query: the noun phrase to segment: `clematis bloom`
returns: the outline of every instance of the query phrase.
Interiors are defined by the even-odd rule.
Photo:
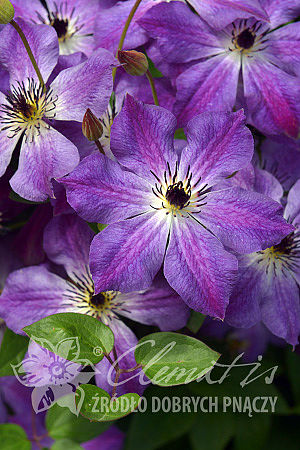
[[[22,42],[16,31],[11,27],[7,27],[1,32],[0,49],[0,65],[10,73],[10,91],[5,94],[0,92],[0,176],[3,175],[9,163],[16,145],[21,139],[21,148],[18,169],[9,182],[14,191],[28,200],[41,201],[54,196],[50,179],[62,176],[74,169],[79,161],[78,150],[72,142],[55,129],[54,118],[56,122],[69,121],[81,122],[88,107],[100,116],[105,112],[112,90],[111,68],[114,61],[113,55],[103,49],[99,49],[85,62],[61,71],[49,85],[46,83],[58,61],[58,43],[54,30],[44,25],[32,25],[20,19],[19,23],[29,42],[45,82],[46,89],[41,86]]]
[[[66,187],[68,202],[85,220],[111,224],[95,237],[91,245],[90,262],[96,293],[105,290],[118,290],[125,292],[147,288],[164,262],[164,274],[167,280],[189,306],[203,313],[222,318],[234,283],[237,266],[236,258],[225,249],[223,245],[242,253],[263,249],[278,242],[294,228],[283,220],[281,206],[263,195],[237,188],[215,189],[215,185],[236,171],[248,165],[253,155],[253,141],[250,131],[245,127],[243,112],[231,113],[208,113],[195,117],[186,128],[188,144],[179,157],[173,146],[173,140],[176,123],[175,117],[165,109],[144,104],[127,95],[123,109],[115,119],[111,131],[111,149],[118,162],[112,161],[101,155],[92,155],[84,159],[73,172],[61,180]]]
[[[95,48],[94,35],[95,18],[99,7],[99,0],[47,0],[43,3],[38,0],[13,0],[16,15],[34,24],[44,24],[52,27],[56,32],[59,43],[59,51],[61,55],[67,55],[76,52],[82,52],[89,56]]]
[[[300,303],[299,299],[300,267],[300,181],[298,180],[292,188],[289,193],[284,213],[285,219],[295,227],[293,231],[280,242],[261,251],[238,257],[239,261],[239,271],[237,284],[232,294],[226,313],[226,320],[230,325],[241,328],[249,328],[261,321],[275,335],[286,340],[290,344],[297,345],[300,332]]]
[[[89,226],[74,214],[63,214],[52,219],[45,230],[44,237],[44,248],[51,264],[28,267],[12,272],[7,279],[4,289],[0,298],[0,317],[3,317],[8,327],[17,333],[22,333],[22,328],[46,316],[61,312],[73,312],[91,315],[110,327],[114,333],[117,354],[121,356],[124,352],[128,352],[120,364],[124,368],[130,368],[135,367],[134,350],[138,341],[135,335],[127,325],[121,320],[122,316],[145,324],[158,326],[163,331],[179,329],[186,325],[189,315],[189,310],[186,305],[162,277],[158,277],[149,289],[137,292],[123,293],[116,291],[109,291],[95,292],[94,284],[89,267],[89,249],[93,234]],[[105,362],[100,362],[102,374],[100,387],[108,383],[106,379]],[[133,387],[126,383],[125,388],[139,391],[141,387],[136,379]],[[129,374],[122,374],[121,380],[125,377]]]
[[[283,133],[294,138],[298,137],[300,123],[299,106],[299,88],[299,23],[292,23],[279,27],[297,16],[297,8],[290,9],[286,2],[270,1],[263,2],[268,17],[263,19],[253,12],[259,5],[256,0],[247,0],[247,2],[222,2],[222,17],[228,18],[233,10],[231,6],[239,4],[241,15],[230,24],[220,29],[213,28],[215,21],[207,23],[191,11],[187,5],[177,2],[159,4],[150,9],[138,22],[156,40],[156,44],[164,60],[171,64],[188,63],[189,67],[176,78],[177,96],[173,111],[182,126],[194,116],[204,111],[220,111],[231,110],[237,103],[246,109],[248,122],[266,134],[275,135]],[[204,3],[199,12],[203,12]],[[245,17],[246,9],[250,13]],[[218,2],[209,0],[210,4]],[[287,16],[286,10],[292,13]]]

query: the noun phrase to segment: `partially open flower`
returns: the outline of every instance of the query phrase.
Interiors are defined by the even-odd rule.
[[[13,20],[15,12],[13,6],[9,0],[0,0],[0,24],[7,24]]]
[[[101,137],[103,133],[103,129],[102,125],[100,121],[92,112],[89,108],[88,108],[84,116],[82,124],[82,131],[85,137],[90,141],[96,141]]]
[[[117,55],[118,61],[122,64],[125,71],[129,74],[135,76],[142,76],[147,72],[148,68],[148,61],[146,57],[143,53],[133,50],[127,51],[123,51],[119,50]]]

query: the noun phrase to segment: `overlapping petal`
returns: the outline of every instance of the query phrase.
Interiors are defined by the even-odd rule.
[[[270,19],[270,23],[272,30],[280,25],[287,23],[296,18],[300,16],[300,6],[298,0],[260,0],[260,3],[267,13]]]
[[[223,52],[224,50],[217,37],[205,22],[204,22],[188,8],[186,4],[179,2],[173,2],[169,3],[164,2],[153,7],[139,20],[139,24],[148,32],[151,37],[157,39],[157,45],[164,59],[172,63],[183,63]]]
[[[228,303],[230,294],[234,284],[237,270],[237,260],[233,255],[227,252],[215,236],[214,236],[191,217],[185,220],[177,218],[173,221],[171,230],[170,239],[166,254],[164,265],[164,273],[167,280],[189,306],[193,309],[212,316],[220,318],[224,318],[225,310]]]
[[[287,223],[283,217],[283,210],[280,204],[261,194],[237,188],[233,188],[212,192],[206,200],[207,204],[202,207],[201,213],[197,215],[200,221],[219,238],[224,245],[240,253],[249,253],[261,250],[279,243],[285,236],[294,230],[294,227]]]
[[[276,30],[268,35],[268,44],[265,52],[267,59],[283,70],[294,75],[300,75],[300,26],[298,22],[289,24]],[[299,13],[300,11],[300,5],[299,7]]]
[[[5,127],[5,123],[1,123],[1,117],[0,120],[0,172],[0,176],[4,175],[5,172],[9,164],[15,147],[20,137],[20,133],[13,136],[11,130],[7,129],[8,130],[2,129]],[[0,91],[0,105],[5,102],[5,97]],[[1,111],[0,114],[1,116]]]
[[[19,160],[19,166],[17,171],[11,179],[10,183],[14,191],[24,198],[34,201],[45,201],[49,196],[53,198],[53,192],[51,183],[51,179],[61,177],[74,169],[79,162],[79,156],[77,148],[65,137],[51,127],[40,129],[40,134],[32,143],[29,138],[23,142]]]
[[[15,332],[21,334],[22,328],[49,315],[57,313],[70,311],[70,308],[62,301],[68,288],[67,282],[58,276],[48,271],[45,266],[34,266],[21,269],[11,273],[7,280],[2,294],[0,298],[0,315],[6,322],[7,326]]]
[[[124,311],[120,311],[120,315],[144,324],[157,326],[163,331],[176,330],[185,326],[189,316],[189,309],[179,296],[170,286],[161,274],[158,274],[155,279],[152,285],[145,291],[138,291],[119,295],[118,299],[125,302],[125,307]]]
[[[300,224],[300,212],[300,180],[298,180],[290,190],[288,196],[287,203],[284,214],[286,218],[289,222],[293,222],[295,221],[299,226]]]
[[[182,73],[176,80],[177,93],[175,105],[173,110],[181,126],[186,125],[188,121],[198,114],[207,111],[231,111],[235,103],[237,92],[238,79],[240,70],[240,54],[234,54],[226,55],[224,54],[215,56],[207,60],[194,65]]]
[[[64,214],[53,218],[46,228],[44,234],[44,248],[49,259],[55,263],[64,267],[69,277],[73,279],[74,275],[86,274],[89,261],[89,254],[90,246],[93,236],[93,232],[86,223],[74,214]]]
[[[97,49],[88,60],[82,63],[64,70],[55,78],[51,85],[53,92],[57,97],[55,112],[56,114],[55,119],[60,120],[73,120],[81,122],[88,107],[99,117],[104,113],[107,108],[112,89],[112,80],[111,71],[115,61],[113,54],[104,49]]]
[[[167,168],[167,161],[172,167],[177,157],[173,144],[174,134],[176,127],[176,120],[172,113],[163,108],[150,105],[145,105],[141,102],[137,101],[127,94],[122,110],[115,119],[111,131],[111,150],[120,163],[132,170],[138,175],[153,181],[153,176],[150,171],[155,172],[158,177],[162,177]]]
[[[151,187],[147,182],[128,171],[123,170],[119,164],[98,153],[84,159],[71,174],[61,180],[66,188],[68,201],[80,216],[86,220],[93,222],[97,222],[106,224],[120,220],[151,210],[150,203],[150,199]]]
[[[253,153],[253,139],[251,133],[245,125],[245,119],[242,109],[236,113],[204,113],[196,117],[189,122],[185,130],[188,142],[188,146],[183,150],[180,163],[180,173],[185,176],[188,166],[190,166],[190,170],[193,175],[192,182],[196,183],[201,176],[201,183],[207,183],[211,186],[226,177],[231,175],[236,171],[246,166],[250,163]]]
[[[166,246],[169,229],[169,225],[164,212],[150,212],[128,220],[118,222],[109,226],[96,236],[92,242],[90,256],[90,267],[94,282],[96,293],[107,290],[111,290],[127,292],[144,289],[149,286],[162,264]]]
[[[115,5],[108,9],[102,9],[100,3],[100,9],[95,22],[95,39],[97,47],[105,48],[115,53],[117,49],[121,35],[123,29],[127,18],[134,5],[135,0],[130,0],[123,2],[117,2]],[[145,44],[148,38],[147,33],[138,25],[138,20],[147,10],[157,3],[152,0],[144,0],[137,10],[129,26],[123,48],[128,49],[132,49]]]
[[[42,25],[34,25],[22,19],[15,20],[20,26],[28,41],[41,73],[46,82],[57,62],[59,53],[57,35],[53,28]],[[15,29],[11,26],[7,26],[1,33],[0,46],[0,63],[10,74],[10,84],[16,81],[23,82],[29,77],[37,81],[38,79],[35,71],[22,41]]]
[[[292,185],[300,178],[300,149],[299,142],[284,137],[280,137],[280,140],[276,141],[267,138],[262,144],[261,149],[261,166],[276,177],[280,182],[285,190],[289,190]]]
[[[247,18],[250,16],[256,17],[258,19],[268,21],[269,17],[264,7],[264,3],[261,4],[259,0],[189,0],[189,2],[199,14],[202,17],[210,24],[216,28],[220,29],[232,22],[237,18]]]
[[[267,288],[265,268],[257,264],[255,260],[255,256],[249,255],[237,258],[239,259],[239,268],[237,280],[232,293],[229,304],[226,311],[225,321],[230,325],[239,328],[250,328],[261,320],[261,314],[260,305],[266,294]]]
[[[273,277],[272,281],[268,287],[268,292],[262,303],[261,308],[262,321],[272,333],[284,339],[292,345],[297,345],[300,332],[300,312],[299,291],[299,287],[290,273],[285,271],[285,272]]]
[[[298,88],[297,78],[290,75],[284,72],[272,64],[260,58],[256,58],[252,61],[247,60],[243,65],[244,93],[249,110],[251,113],[251,121],[257,128],[268,134],[277,134],[284,133],[289,136],[294,138],[298,137],[300,120],[299,111],[299,106],[300,92]]]

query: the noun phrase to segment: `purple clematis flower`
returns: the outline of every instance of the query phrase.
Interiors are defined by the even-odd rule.
[[[259,20],[268,20],[268,15],[263,7],[261,0],[189,0],[189,4],[194,7],[194,8],[205,21],[215,28],[220,29],[232,22],[238,18],[247,18],[252,16]]]
[[[232,110],[236,103],[239,80],[242,76],[242,95],[238,95],[240,106],[245,107],[248,122],[266,134],[273,135],[284,133],[294,138],[298,136],[300,119],[299,110],[299,101],[300,93],[298,85],[300,43],[299,38],[299,22],[278,27],[286,22],[286,9],[290,6],[283,2],[269,0],[264,2],[265,10],[269,17],[268,21],[258,20],[252,9],[245,19],[245,12],[236,20],[221,30],[216,30],[191,11],[188,6],[179,2],[163,3],[153,7],[139,21],[152,38],[156,38],[158,49],[168,63],[194,63],[176,79],[177,95],[174,111],[181,125],[185,125],[191,118],[203,111],[217,111]],[[225,12],[222,17],[227,15],[227,4],[232,2],[218,2]],[[244,5],[259,6],[258,1],[248,0]],[[228,13],[233,10],[229,6]]]
[[[119,1],[117,2],[109,8],[107,8],[107,4],[101,5],[95,21],[95,37],[96,47],[106,48],[115,54],[118,47],[119,41],[126,21],[134,5],[136,0],[128,0],[126,1]],[[156,4],[163,0],[143,0],[134,15],[128,29],[123,47],[125,49],[132,49],[145,44],[148,40],[148,36],[144,29],[138,24],[138,20],[142,17],[144,13]]]
[[[79,154],[75,145],[52,127],[52,119],[59,121],[81,121],[88,106],[100,117],[106,109],[112,89],[111,69],[114,59],[110,53],[103,49],[99,49],[85,62],[60,72],[45,92],[39,83],[29,58],[19,37],[13,27],[8,26],[1,32],[0,49],[0,64],[10,73],[10,92],[5,95],[0,92],[0,176],[4,174],[16,145],[21,137],[22,141],[18,170],[9,182],[16,193],[27,199],[37,201],[45,201],[48,196],[54,197],[50,179],[62,176],[72,170],[79,163]],[[57,63],[58,57],[58,43],[54,30],[44,25],[32,25],[19,19],[22,28],[29,41],[43,77],[46,82]]]
[[[23,18],[32,23],[39,24],[45,24],[52,27],[56,31],[59,44],[59,52],[63,55],[67,55],[79,51],[83,52],[89,56],[95,48],[94,33],[95,18],[99,8],[100,0],[45,0],[44,5],[38,0],[13,0],[13,4],[15,9],[15,15]]]
[[[235,328],[231,327],[225,322],[218,321],[207,317],[201,327],[197,337],[201,339],[207,339],[208,337],[226,344],[226,347],[232,355],[233,358],[242,354],[241,360],[248,362],[252,362],[256,361],[258,356],[266,353],[269,343],[278,346],[284,346],[284,341],[276,337],[260,322],[249,328]]]
[[[275,141],[270,139],[266,139],[261,146],[261,153],[260,157],[257,157],[257,164],[271,173],[280,181],[285,191],[288,191],[296,182],[300,177],[300,143],[287,138],[281,137],[280,139]]]
[[[215,184],[250,163],[253,150],[252,134],[244,125],[244,116],[242,111],[235,113],[208,113],[195,117],[187,126],[188,145],[179,157],[173,146],[173,138],[176,125],[176,118],[167,110],[138,102],[128,95],[123,108],[113,123],[111,137],[111,148],[116,158],[123,166],[99,154],[89,156],[68,176],[61,179],[67,190],[68,201],[78,214],[87,220],[111,224],[94,238],[91,248],[90,262],[96,293],[102,290],[119,290],[125,292],[144,289],[149,285],[164,261],[164,273],[167,280],[189,306],[206,314],[223,318],[235,277],[237,266],[235,257],[224,249],[223,245],[242,253],[263,249],[278,242],[293,229],[283,219],[280,205],[260,194],[236,188],[214,189]]]
[[[124,442],[125,434],[115,426],[111,426],[111,427],[99,436],[91,440],[84,443],[81,443],[81,447],[85,450],[122,450]]]
[[[46,316],[61,312],[75,312],[90,315],[99,319],[111,328],[115,336],[115,345],[118,356],[128,351],[119,366],[125,368],[131,368],[135,366],[134,351],[137,339],[133,332],[121,320],[122,316],[145,324],[158,326],[162,330],[172,330],[182,328],[188,320],[189,310],[185,304],[180,298],[168,285],[165,280],[159,277],[149,289],[141,291],[122,294],[115,291],[106,291],[95,293],[93,280],[89,268],[89,249],[93,234],[88,225],[75,215],[65,214],[54,218],[47,227],[44,234],[44,248],[47,255],[52,264],[28,267],[11,273],[7,280],[2,294],[0,298],[0,317],[4,318],[8,327],[17,333],[22,333],[22,328]],[[131,389],[142,390],[137,381],[134,385],[126,384],[127,393]],[[106,374],[101,366],[104,379]]]
[[[230,300],[225,319],[229,324],[236,327],[249,328],[261,321],[275,335],[286,340],[290,344],[294,345],[298,344],[298,336],[300,332],[300,304],[299,299],[300,269],[300,179],[292,188],[289,193],[284,215],[288,222],[296,228],[279,243],[264,250],[247,255],[238,256],[239,264],[239,273],[237,283]]]

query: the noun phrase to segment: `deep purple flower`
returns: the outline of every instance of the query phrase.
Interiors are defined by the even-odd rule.
[[[217,111],[232,110],[236,102],[239,79],[242,77],[242,95],[239,95],[239,104],[247,109],[247,121],[269,135],[284,133],[295,138],[299,131],[299,80],[296,76],[299,72],[299,22],[276,28],[287,21],[286,10],[289,5],[274,0],[264,2],[265,9],[269,16],[269,22],[255,19],[250,10],[247,18],[239,19],[221,30],[216,30],[191,11],[188,6],[179,2],[163,3],[153,7],[138,21],[152,37],[157,39],[157,45],[163,57],[168,63],[194,63],[177,78],[177,96],[174,112],[181,124],[185,124],[194,116],[203,111]],[[222,7],[222,18],[231,12],[232,8],[226,9],[228,2],[219,2]],[[248,0],[245,5],[258,6],[258,1]],[[297,17],[295,9],[293,17]],[[239,17],[245,17],[244,13]]]
[[[62,180],[67,189],[67,198],[72,207],[86,220],[111,224],[94,238],[91,248],[90,264],[95,284],[96,293],[102,290],[118,290],[125,292],[147,288],[164,261],[164,273],[167,280],[189,306],[206,314],[223,318],[235,277],[236,259],[224,249],[222,244],[239,252],[244,253],[262,249],[279,242],[292,228],[283,221],[280,205],[259,194],[237,188],[213,189],[217,183],[248,164],[252,158],[253,146],[251,133],[244,125],[243,112],[218,114],[208,113],[195,117],[187,126],[188,145],[179,157],[173,146],[173,138],[177,120],[170,112],[162,108],[142,104],[128,95],[122,110],[113,123],[111,137],[111,148],[116,158],[123,166],[100,155],[92,155],[84,159],[74,172]]]
[[[267,138],[263,143],[261,147],[260,157],[257,157],[257,164],[271,173],[280,181],[285,191],[288,191],[300,177],[300,143],[287,138],[282,137],[275,141]]]
[[[214,320],[207,317],[201,327],[197,337],[207,340],[208,337],[222,342],[226,347],[234,359],[237,355],[242,355],[241,359],[246,362],[252,362],[256,360],[259,355],[263,355],[266,351],[270,343],[279,346],[283,345],[284,341],[276,337],[260,322],[249,328],[235,328],[231,327],[225,322]]]
[[[119,430],[116,426],[112,426],[99,436],[91,440],[84,443],[81,443],[81,447],[85,450],[122,450],[125,436],[123,432]]]
[[[16,193],[30,200],[41,201],[53,196],[51,178],[60,177],[75,168],[79,161],[78,151],[74,144],[53,128],[51,120],[81,122],[85,111],[89,106],[97,115],[102,115],[107,107],[112,87],[111,67],[114,60],[112,54],[100,48],[85,62],[60,72],[45,92],[40,84],[21,40],[13,27],[8,26],[1,32],[0,49],[0,62],[10,75],[10,92],[6,95],[0,92],[0,175],[4,174],[17,143],[22,136],[22,144],[18,170],[9,182]],[[45,82],[47,81],[58,60],[58,46],[56,34],[52,28],[42,25],[32,25],[20,19],[18,20],[30,44]]]
[[[115,54],[117,50],[118,44],[126,21],[134,5],[136,0],[129,0],[125,1],[117,1],[113,7],[107,8],[107,4],[101,5],[95,21],[95,39],[96,47],[106,48]],[[163,0],[143,0],[135,13],[128,29],[123,47],[125,49],[133,49],[146,43],[148,39],[148,36],[144,29],[138,24],[138,21],[149,8]]]
[[[238,18],[247,18],[251,16],[261,20],[268,20],[268,15],[263,7],[263,3],[258,0],[189,0],[189,4],[195,8],[195,9],[204,20],[212,26],[220,29],[232,22]]]
[[[118,68],[114,89],[117,99],[118,109],[120,110],[125,98],[126,93],[128,93],[132,96],[148,104],[154,104],[151,90],[149,84],[149,82],[146,77],[138,76],[133,77],[125,72],[123,68]],[[173,88],[169,79],[164,77],[154,79],[160,106],[170,110],[172,109],[175,99],[175,89]]]
[[[238,187],[249,190],[268,196],[279,203],[283,195],[283,190],[281,185],[279,181],[269,172],[251,164],[248,165],[248,166],[234,174],[233,176],[227,179],[217,186],[219,187],[224,187],[228,186],[233,187]]]
[[[299,300],[300,266],[300,180],[290,189],[284,215],[288,222],[294,225],[295,229],[279,243],[264,250],[247,255],[238,256],[239,264],[239,271],[237,283],[230,300],[226,313],[226,320],[231,326],[248,328],[262,321],[273,334],[284,339],[293,346],[297,344],[300,331],[300,304]]]
[[[44,5],[38,0],[13,0],[13,4],[15,8],[15,15],[23,18],[32,23],[39,24],[45,24],[51,26],[56,32],[59,43],[59,50],[60,54],[67,55],[78,51],[82,51],[89,56],[95,48],[94,33],[94,28],[95,20],[99,7],[99,0],[46,0]]]
[[[115,336],[115,346],[118,355],[129,352],[119,365],[123,368],[130,368],[135,366],[134,351],[137,339],[133,332],[121,320],[122,316],[145,324],[158,326],[161,330],[170,330],[182,328],[186,324],[189,314],[189,310],[181,299],[168,285],[165,280],[158,277],[153,285],[147,290],[122,294],[115,291],[104,291],[95,293],[93,280],[89,268],[89,249],[93,234],[88,225],[75,215],[65,214],[53,219],[46,228],[44,236],[44,247],[49,259],[54,265],[43,265],[24,268],[11,273],[0,298],[0,317],[4,318],[8,327],[20,334],[23,327],[49,315],[61,312],[74,312],[87,314],[100,319],[104,323],[110,326]],[[100,386],[105,388],[107,383],[110,392],[112,387],[106,379],[106,372],[101,364],[101,376],[98,381]],[[128,383],[125,387],[129,392],[134,390],[139,392],[143,389],[136,380],[133,384]]]

